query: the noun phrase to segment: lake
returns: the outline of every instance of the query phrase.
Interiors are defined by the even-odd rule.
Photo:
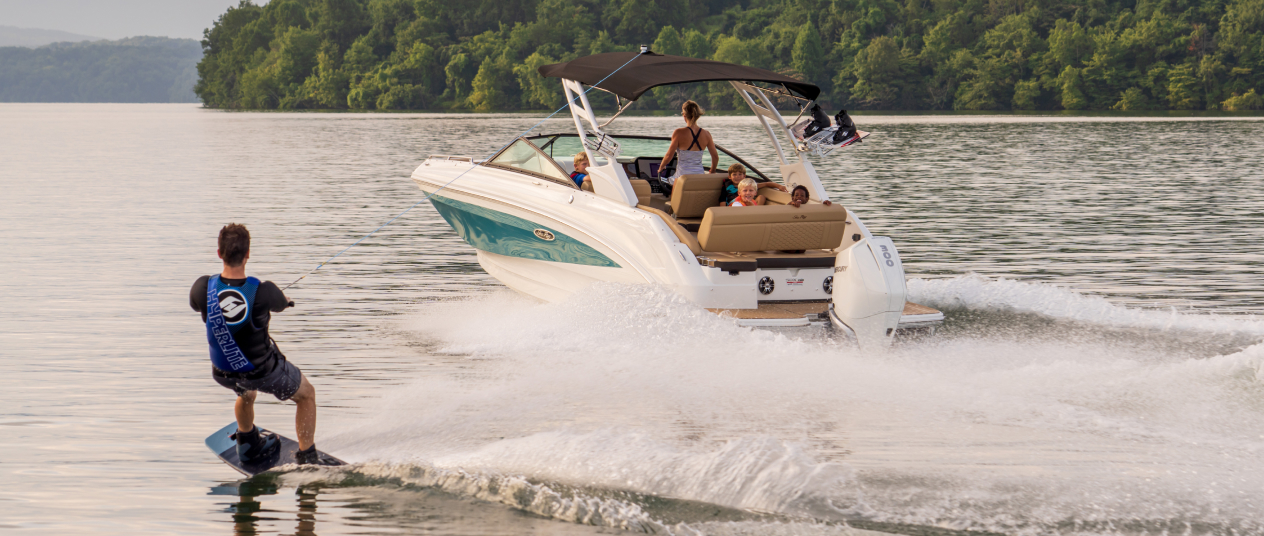
[[[864,354],[816,331],[750,331],[657,288],[600,284],[562,303],[542,304],[516,294],[483,272],[471,250],[425,202],[285,291],[298,307],[273,316],[270,333],[318,389],[318,446],[353,463],[346,469],[305,469],[244,479],[204,449],[203,438],[232,420],[233,395],[210,379],[204,327],[187,303],[195,278],[220,271],[215,236],[228,221],[247,224],[254,236],[249,272],[285,287],[423,198],[408,176],[430,154],[486,156],[542,118],[531,114],[391,114],[227,113],[191,105],[1,104],[0,113],[1,248],[0,371],[0,531],[9,534],[621,534],[850,534],[855,528],[922,536],[968,530],[1015,534],[1264,534],[1264,143],[1264,117],[857,115],[868,141],[813,161],[829,190],[876,234],[892,236],[905,262],[911,299],[943,309],[948,319],[936,336],[900,342],[890,353]],[[752,116],[707,116],[701,121],[721,143],[761,170],[774,171],[775,157]],[[292,436],[294,407],[262,395],[256,422]],[[664,134],[679,118],[626,117],[611,125],[612,134]],[[554,118],[535,132],[567,131],[571,120]]]

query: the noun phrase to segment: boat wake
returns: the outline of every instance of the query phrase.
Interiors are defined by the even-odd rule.
[[[563,303],[541,304],[506,293],[423,305],[400,326],[426,350],[435,371],[389,392],[357,422],[332,424],[341,433],[322,441],[349,460],[362,462],[347,479],[438,489],[566,521],[655,532],[756,533],[831,533],[839,523],[904,533],[942,529],[1019,533],[1260,533],[1257,492],[1264,484],[1264,323],[1252,318],[1134,309],[1048,285],[967,277],[909,282],[911,299],[944,309],[949,316],[941,336],[905,341],[885,353],[863,353],[815,330],[773,332],[744,328],[689,304],[666,290],[604,284]]]

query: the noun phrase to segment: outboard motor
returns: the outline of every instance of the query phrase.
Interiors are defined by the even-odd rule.
[[[836,256],[832,289],[831,320],[836,326],[854,336],[861,349],[887,348],[891,343],[904,309],[906,290],[906,283],[901,261],[892,240],[887,237],[873,237],[856,243]]]

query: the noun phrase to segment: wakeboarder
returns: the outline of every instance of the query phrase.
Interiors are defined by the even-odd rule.
[[[193,284],[190,294],[190,306],[201,314],[206,326],[214,381],[237,394],[235,406],[236,426],[235,440],[237,457],[242,464],[258,463],[276,454],[284,438],[254,426],[254,404],[258,391],[273,395],[280,401],[293,400],[297,405],[295,423],[299,449],[294,454],[294,461],[300,464],[322,464],[322,459],[314,444],[316,420],[316,390],[299,369],[282,354],[268,333],[270,314],[295,306],[275,283],[246,276],[245,266],[250,256],[250,234],[244,225],[230,223],[219,230],[218,253],[224,264],[221,274],[201,277]]]

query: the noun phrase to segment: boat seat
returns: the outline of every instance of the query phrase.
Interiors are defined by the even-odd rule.
[[[672,211],[669,200],[666,196],[660,193],[650,193],[649,202],[644,204],[665,212],[671,215]],[[651,183],[651,187],[653,187],[653,183]]]
[[[763,195],[767,200],[766,205],[789,205],[792,199],[790,194],[771,187],[761,187],[758,192],[759,195]]]
[[[650,199],[652,191],[648,181],[641,179],[629,179],[637,198],[638,205],[651,205]]]
[[[672,216],[663,211],[650,206],[642,205],[638,205],[637,208],[653,214],[663,220],[681,242],[687,246],[695,256],[700,255],[702,251],[701,247],[696,237],[681,226],[676,221]]]
[[[587,192],[591,192],[595,193],[592,181],[586,180],[581,183],[581,190]]]
[[[686,229],[691,232],[696,233],[698,232],[703,218],[676,218],[677,222]]]
[[[792,250],[833,249],[841,245],[848,213],[841,205],[808,204],[797,208],[789,206],[770,205],[750,207],[711,207],[706,210],[696,238],[704,251],[742,252]]]
[[[685,175],[677,178],[672,188],[672,194],[670,202],[672,214],[678,218],[699,218],[710,208],[717,207],[727,174],[703,174]]]

